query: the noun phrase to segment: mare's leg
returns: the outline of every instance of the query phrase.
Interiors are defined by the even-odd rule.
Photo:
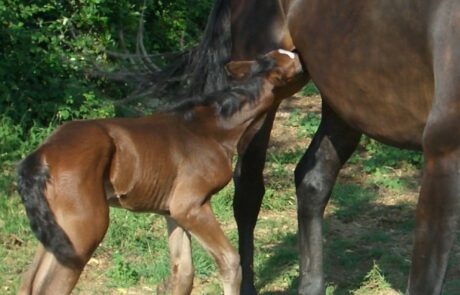
[[[59,193],[59,197],[48,198],[52,210],[58,223],[67,235],[72,243],[77,254],[83,263],[79,266],[70,266],[61,264],[53,254],[47,251],[40,245],[38,249],[33,263],[30,269],[25,275],[18,294],[48,294],[53,295],[70,294],[76,283],[86,263],[104,236],[108,226],[108,208],[101,185],[96,195],[93,189],[87,190],[81,190],[78,188],[67,188],[65,192],[58,189]]]
[[[169,238],[168,239],[170,255],[171,275],[169,282],[168,290],[164,290],[170,294],[190,294],[193,286],[194,270],[192,259],[190,234],[177,224],[172,218],[166,217]]]
[[[407,293],[412,295],[435,294],[441,294],[442,288],[450,251],[454,240],[460,217],[460,41],[457,37],[460,33],[460,24],[458,20],[458,13],[460,6],[456,1],[439,9],[433,27],[433,43],[435,90],[433,106],[426,125],[423,136],[423,149],[425,161],[422,185],[416,215],[416,227],[411,269]]]
[[[255,294],[253,264],[254,247],[253,242],[254,238],[253,234],[265,189],[264,188],[263,171],[265,163],[267,146],[270,138],[270,134],[278,105],[276,105],[267,115],[264,123],[262,127],[257,133],[243,154],[239,156],[234,174],[235,192],[233,204],[234,214],[238,228],[239,240],[239,251],[241,258],[242,273],[243,275],[241,290],[241,294]]]
[[[297,166],[295,172],[296,191],[298,204],[298,211],[300,258],[300,279],[299,294],[307,294],[312,295],[324,293],[324,280],[322,262],[323,258],[322,249],[322,226],[324,209],[330,197],[332,189],[339,171],[355,149],[359,141],[361,134],[352,129],[335,114],[327,105],[323,103],[321,123],[310,145]]]

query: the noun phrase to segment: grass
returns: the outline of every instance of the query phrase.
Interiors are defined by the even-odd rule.
[[[414,220],[414,211],[422,163],[420,154],[388,148],[365,137],[361,146],[343,170],[334,189],[330,203],[326,210],[324,226],[324,257],[327,288],[326,295],[353,294],[357,295],[398,294],[404,291],[409,270]],[[314,134],[320,119],[317,113],[304,114],[300,109],[294,109],[281,123],[284,133],[293,133],[286,141],[303,142],[284,149],[270,148],[266,165],[266,192],[255,234],[255,260],[256,286],[261,294],[296,294],[298,282],[298,257],[295,191],[293,185],[293,171],[310,137]],[[73,294],[154,294],[156,286],[166,278],[169,272],[166,225],[163,217],[151,214],[135,214],[121,209],[112,209],[109,231],[88,265]],[[6,167],[0,180],[1,191],[0,202],[0,294],[15,294],[19,284],[20,274],[24,272],[32,258],[37,242],[31,234],[22,206],[11,182],[12,168]],[[196,269],[195,294],[220,294],[222,291],[214,262],[197,243],[193,240],[193,257]],[[212,199],[213,208],[227,235],[236,248],[237,236],[232,209],[233,186],[229,185]],[[450,258],[445,294],[449,295],[458,294],[460,289],[460,236]]]

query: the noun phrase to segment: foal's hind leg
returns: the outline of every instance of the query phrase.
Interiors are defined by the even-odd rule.
[[[450,251],[453,244],[460,219],[460,41],[458,37],[460,33],[460,25],[458,15],[460,4],[456,1],[446,1],[444,6],[438,10],[433,27],[433,43],[435,91],[433,106],[426,125],[423,136],[423,148],[425,160],[423,179],[417,210],[417,219],[411,270],[408,289],[408,294],[414,295],[433,294],[441,294]]]
[[[46,252],[43,246],[39,244],[33,261],[26,273],[25,272],[22,278],[21,285],[22,286],[20,286],[17,294],[22,295],[31,294],[32,290],[32,286],[34,278],[36,275],[39,266],[45,256]]]
[[[323,102],[322,117],[320,125],[309,147],[296,168],[295,177],[298,206],[299,239],[300,253],[300,279],[299,294],[315,295],[324,293],[324,279],[322,263],[322,226],[324,209],[330,197],[333,186],[340,169],[355,149],[359,141],[361,134],[353,130],[341,120],[337,116],[327,105]]]
[[[170,255],[171,277],[167,280],[166,285],[161,287],[157,292],[161,294],[190,294],[193,286],[194,270],[192,258],[190,234],[182,228],[170,217],[166,217],[169,238],[168,239]]]
[[[55,295],[70,294],[76,283],[86,263],[104,236],[108,226],[108,207],[105,201],[101,184],[99,193],[95,194],[93,190],[85,191],[78,188],[73,188],[67,187],[65,192],[59,192],[59,197],[53,197],[49,198],[49,203],[58,223],[67,235],[72,243],[77,254],[83,263],[79,266],[71,266],[60,263],[53,254],[45,250],[40,245],[39,247],[31,269],[26,274],[20,289],[19,294],[46,294]],[[79,192],[79,194],[72,194],[69,192]],[[48,189],[48,191],[53,191],[53,189]]]

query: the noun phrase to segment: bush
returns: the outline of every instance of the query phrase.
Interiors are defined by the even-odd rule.
[[[0,57],[0,114],[7,116],[16,124],[20,124],[23,129],[27,129],[36,124],[46,127],[59,111],[66,107],[79,108],[85,101],[84,93],[100,93],[93,98],[100,101],[108,93],[119,97],[125,95],[124,85],[109,83],[101,79],[91,79],[84,73],[90,69],[92,60],[109,64],[113,62],[108,60],[106,54],[106,48],[120,50],[117,42],[119,30],[124,30],[128,49],[133,51],[141,9],[141,4],[133,4],[129,1],[101,0],[76,1],[40,0],[34,2],[19,0],[5,0],[0,3],[0,41],[2,45]],[[176,51],[195,43],[205,24],[211,0],[189,1],[184,0],[172,1],[146,0],[145,22],[146,32],[144,36],[147,49],[152,52]]]
[[[115,67],[116,61],[107,58],[107,49],[121,51],[124,47],[119,44],[119,32],[124,31],[126,50],[134,51],[137,31],[142,10],[142,2],[123,0],[97,0],[77,1],[39,0],[35,1],[13,0],[0,1],[0,103],[0,163],[4,167],[0,179],[6,177],[2,183],[9,183],[16,162],[36,147],[57,125],[68,120],[114,116],[115,112],[111,99],[119,99],[127,94],[126,85],[88,76],[94,62]],[[144,13],[145,27],[144,40],[147,50],[153,53],[181,50],[196,43],[206,22],[212,0],[189,1],[183,0],[171,1],[147,0]]]

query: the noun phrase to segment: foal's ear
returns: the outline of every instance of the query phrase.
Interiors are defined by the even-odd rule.
[[[230,61],[225,67],[228,73],[234,78],[238,80],[241,80],[246,78],[250,75],[252,66],[256,62],[254,61]]]

